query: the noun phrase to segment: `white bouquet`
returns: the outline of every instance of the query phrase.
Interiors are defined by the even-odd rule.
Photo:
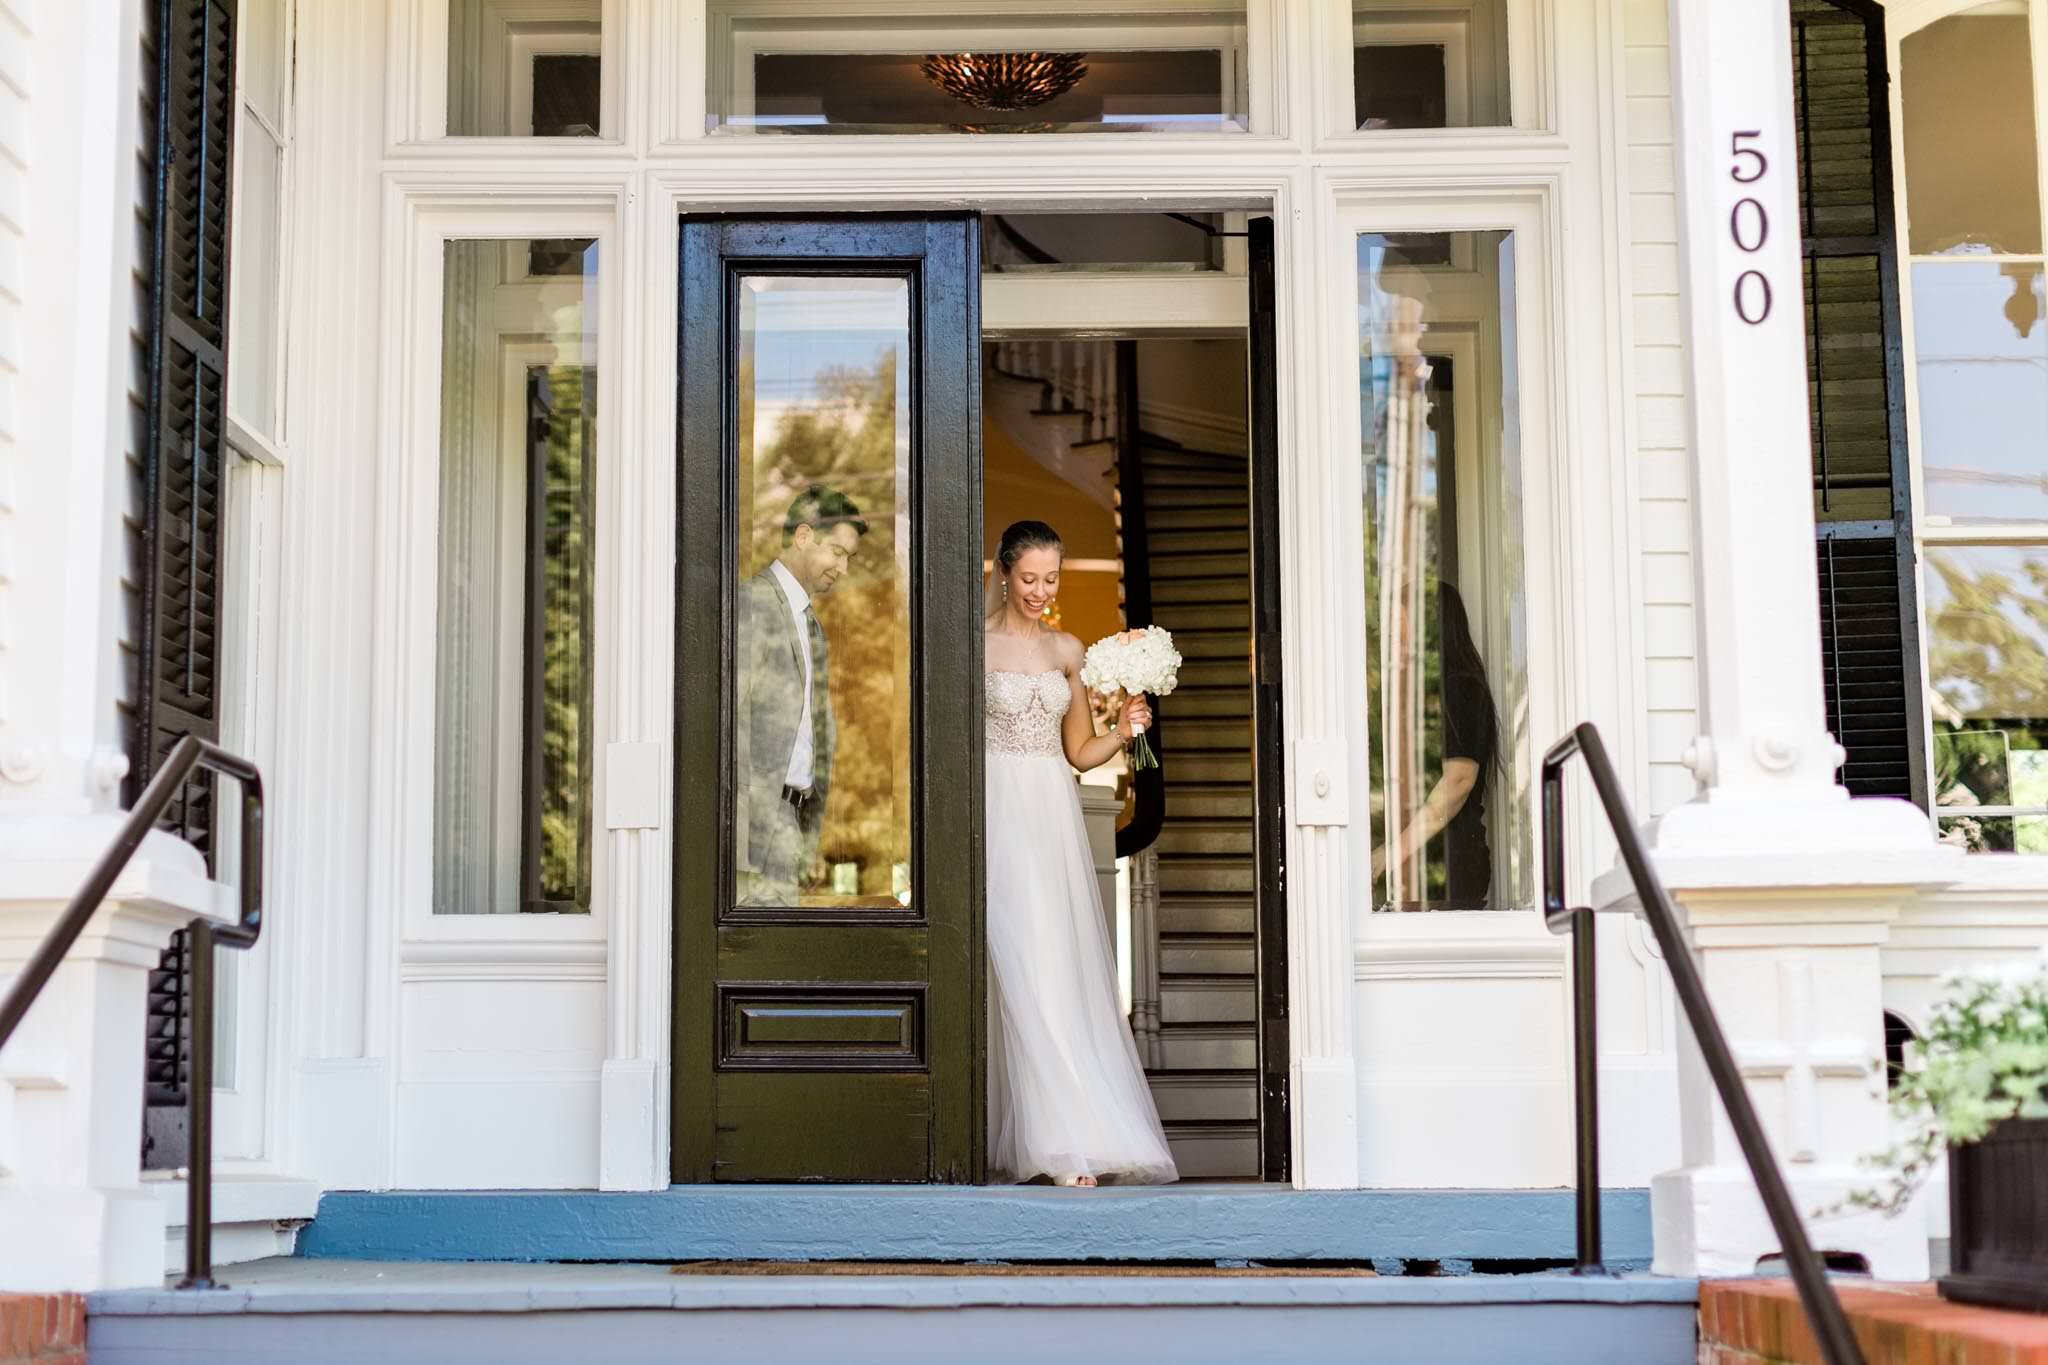
[[[1120,691],[1130,696],[1145,694],[1162,698],[1175,690],[1182,656],[1175,650],[1170,633],[1156,626],[1125,631],[1089,646],[1080,675],[1083,684],[1098,693],[1107,694]],[[1132,766],[1135,771],[1159,765],[1140,727],[1134,727],[1135,742]]]

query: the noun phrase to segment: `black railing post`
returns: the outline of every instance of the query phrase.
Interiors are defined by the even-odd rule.
[[[1562,771],[1575,755],[1583,758],[1645,916],[1655,936],[1687,1019],[1773,1227],[1806,1316],[1828,1365],[1862,1365],[1863,1357],[1818,1255],[1813,1249],[1716,1016],[1675,907],[1652,866],[1596,727],[1582,723],[1547,752],[1541,770],[1545,923],[1552,931],[1573,933],[1575,969],[1583,973],[1574,986],[1575,1062],[1580,1073],[1578,1155],[1579,1273],[1595,1273],[1600,1259],[1598,1210],[1597,1103],[1591,1078],[1597,1063],[1596,1003],[1592,991],[1593,911],[1566,909]]]
[[[187,1089],[188,1136],[186,1270],[178,1289],[211,1289],[223,1287],[212,1280],[211,1241],[212,1202],[211,1195],[213,1088],[215,942],[212,922],[200,918],[188,928],[191,1068]]]
[[[1604,1276],[1610,1274],[1604,1263],[1601,1220],[1601,1191],[1599,1153],[1598,1050],[1595,960],[1596,941],[1594,912],[1586,906],[1572,911],[1575,1119],[1577,1199],[1577,1254],[1574,1274],[1585,1276]]]
[[[1553,931],[1568,930],[1572,937],[1576,1260],[1573,1274],[1585,1276],[1610,1275],[1604,1263],[1598,1128],[1598,1050],[1595,918],[1590,907],[1567,909],[1562,766],[1577,749],[1576,734],[1554,748],[1543,764],[1541,778],[1544,908],[1546,923]]]

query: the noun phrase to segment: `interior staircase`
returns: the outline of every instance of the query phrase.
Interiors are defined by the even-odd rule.
[[[1248,467],[1244,458],[1197,451],[1141,430],[1136,464],[1117,458],[1117,414],[1134,396],[1118,393],[1110,342],[1006,342],[993,355],[989,418],[1029,429],[1009,431],[1050,473],[1073,482],[1137,475],[1142,486],[1118,489],[1120,508],[1143,507],[1143,537],[1125,536],[1123,574],[1127,602],[1149,600],[1149,621],[1172,632],[1185,661],[1177,691],[1160,706],[1166,819],[1154,845],[1133,859],[1133,1028],[1182,1178],[1256,1180],[1261,1178],[1257,1037],[1249,504]],[[1028,403],[1003,393],[1027,385]]]
[[[1151,622],[1170,631],[1184,660],[1178,689],[1160,705],[1165,820],[1142,879],[1150,903],[1133,916],[1156,935],[1158,1022],[1141,1040],[1153,1093],[1183,1178],[1260,1179],[1255,913],[1256,879],[1251,733],[1249,493],[1245,460],[1191,450],[1145,435],[1137,464],[1145,513],[1145,564],[1126,564],[1126,576],[1143,571],[1149,580]]]

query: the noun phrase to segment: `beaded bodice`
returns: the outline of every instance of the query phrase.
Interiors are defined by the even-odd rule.
[[[1055,668],[1033,673],[993,670],[985,674],[986,747],[989,752],[1034,757],[1063,757],[1061,723],[1071,704],[1071,687],[1064,673]]]

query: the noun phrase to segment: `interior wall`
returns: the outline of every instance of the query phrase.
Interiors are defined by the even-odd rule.
[[[1192,447],[1217,453],[1242,454],[1247,452],[1246,344],[1239,338],[1164,338],[1140,342],[1138,349],[1138,389],[1145,430]]]

